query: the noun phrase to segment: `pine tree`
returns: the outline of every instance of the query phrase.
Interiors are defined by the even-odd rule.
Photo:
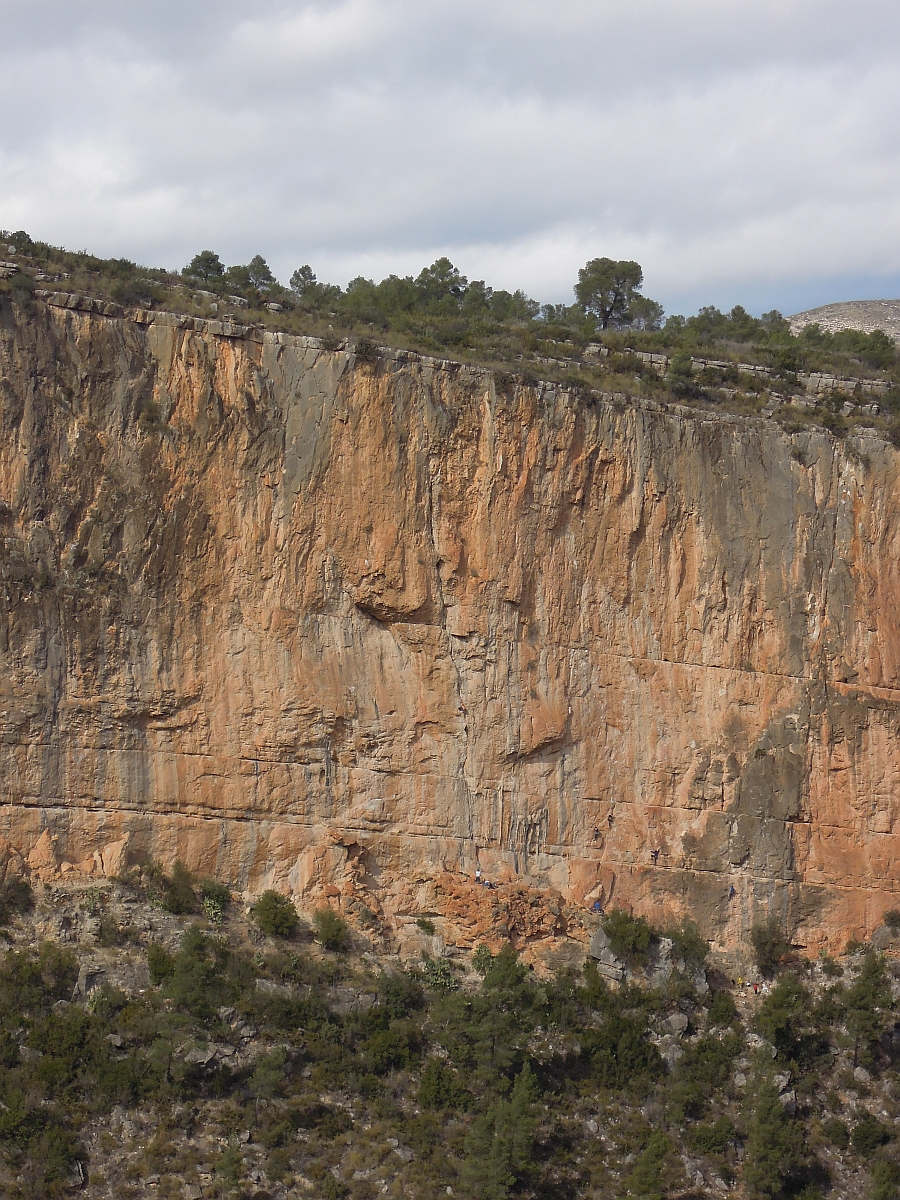
[[[767,1200],[778,1195],[794,1161],[790,1124],[775,1088],[769,1081],[759,1087],[753,1113],[748,1124],[746,1144],[746,1164],[744,1170],[744,1181],[748,1196],[753,1200]]]
[[[475,1200],[505,1200],[511,1188],[532,1165],[532,1149],[537,1123],[536,1107],[537,1085],[530,1067],[526,1062],[515,1081],[509,1099],[501,1098],[476,1122],[465,1143],[466,1157],[462,1165],[461,1180],[465,1193]]]
[[[883,1027],[883,1013],[891,1007],[891,993],[882,957],[872,951],[865,958],[856,981],[845,995],[847,1031],[854,1037],[854,1067],[858,1064],[859,1054],[861,1047],[867,1062],[871,1057],[870,1045],[881,1035]]]

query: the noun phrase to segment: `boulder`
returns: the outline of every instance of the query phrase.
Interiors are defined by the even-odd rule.
[[[373,993],[360,992],[353,988],[347,987],[335,987],[328,990],[328,1007],[334,1014],[343,1015],[365,1011],[373,1006],[377,998]]]
[[[214,1060],[216,1053],[215,1049],[212,1045],[205,1047],[192,1047],[184,1056],[184,1061],[189,1064],[205,1066]]]
[[[663,987],[672,976],[676,968],[676,963],[673,952],[674,948],[673,943],[670,939],[663,937],[652,943],[648,962],[644,973],[648,983],[653,987]]]
[[[790,1115],[794,1115],[797,1107],[796,1094],[793,1090],[789,1090],[780,1094],[779,1101],[786,1112]]]
[[[615,982],[623,982],[627,975],[627,969],[624,963],[617,959],[610,948],[608,937],[602,928],[598,928],[593,934],[589,944],[588,953],[596,961],[597,969],[601,976]]]
[[[683,1012],[677,1011],[669,1015],[665,1020],[663,1024],[671,1033],[679,1037],[683,1036],[687,1031],[689,1024],[689,1018]]]
[[[879,951],[884,951],[890,948],[896,940],[898,933],[886,925],[881,925],[872,934],[871,941],[874,948]]]
[[[261,978],[257,978],[255,982],[255,989],[259,992],[268,995],[274,995],[290,997],[296,994],[296,989],[292,986]]]
[[[106,980],[106,972],[102,967],[82,963],[73,992],[73,999],[86,999],[94,991],[101,987]]]
[[[678,1061],[684,1054],[684,1050],[675,1036],[671,1034],[668,1034],[659,1040],[658,1047],[661,1055],[670,1071],[672,1070]]]

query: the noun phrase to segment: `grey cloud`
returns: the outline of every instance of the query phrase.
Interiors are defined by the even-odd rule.
[[[352,274],[412,270],[445,251],[469,274],[550,299],[568,298],[577,267],[597,252],[641,258],[649,291],[671,307],[763,297],[761,303],[839,285],[887,289],[900,283],[899,8],[879,0],[849,6],[829,0],[635,0],[630,4],[575,0],[550,5],[523,0],[333,0],[327,3],[170,3],[135,6],[39,2],[1,7],[6,35],[0,45],[0,103],[17,117],[0,131],[0,225],[24,227],[49,240],[179,266],[200,246],[212,246],[231,262],[262,251],[283,278],[302,260],[342,283]]]

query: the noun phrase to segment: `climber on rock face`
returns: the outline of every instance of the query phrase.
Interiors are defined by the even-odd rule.
[[[737,893],[735,888],[733,884],[731,884],[729,892],[729,900],[734,899]]]
[[[657,865],[660,853],[660,849],[654,849],[651,853],[651,858],[654,865]]]

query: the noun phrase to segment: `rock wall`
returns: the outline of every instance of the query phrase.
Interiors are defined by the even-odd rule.
[[[438,876],[485,876],[555,887],[570,904],[619,903],[660,920],[688,913],[721,945],[733,944],[767,913],[786,919],[809,950],[869,934],[895,896],[900,827],[900,479],[896,452],[875,436],[839,442],[822,430],[785,435],[774,422],[585,400],[552,385],[525,386],[482,370],[396,352],[362,360],[314,341],[156,314],[130,320],[38,303],[0,310],[0,569],[0,828],[8,861],[20,858],[44,877],[121,871],[141,858],[176,859],[251,891],[274,884],[311,901],[323,894],[396,914],[427,909]]]

